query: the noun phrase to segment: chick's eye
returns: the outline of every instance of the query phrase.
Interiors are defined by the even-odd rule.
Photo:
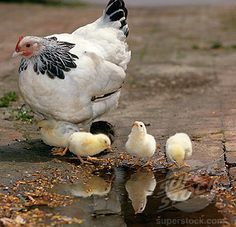
[[[27,43],[26,46],[27,48],[31,46],[31,44]]]
[[[140,127],[143,127],[143,125],[140,125]]]

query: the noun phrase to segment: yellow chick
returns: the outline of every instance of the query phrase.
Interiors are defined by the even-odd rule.
[[[128,193],[129,198],[132,202],[132,205],[135,212],[135,214],[143,212],[146,206],[147,202],[147,196],[148,196],[152,195],[156,187],[156,181],[153,172],[147,171],[140,171],[138,172],[133,174],[130,179],[126,182],[125,186],[126,190]]]
[[[74,196],[80,197],[84,197],[84,198],[92,196],[92,195],[103,196],[107,195],[110,192],[111,188],[111,182],[106,182],[103,178],[94,175],[88,179],[89,180],[82,183],[84,184],[77,184],[71,185],[71,194]]]
[[[94,135],[90,133],[86,132],[75,132],[70,136],[69,141],[69,150],[73,153],[78,157],[82,164],[85,162],[81,157],[89,157],[98,154],[107,149],[111,151],[111,141],[108,136],[107,136],[103,134],[96,134]]]
[[[52,154],[55,155],[59,155],[64,156],[68,149],[68,140],[71,135],[75,132],[79,132],[79,128],[77,125],[67,122],[62,121],[58,121],[51,119],[49,120],[43,120],[38,122],[36,126],[40,129],[41,137],[41,138],[46,145],[57,147],[52,150]]]
[[[167,140],[166,145],[166,154],[168,158],[176,164],[179,168],[182,166],[188,166],[184,161],[184,160],[192,155],[192,144],[191,140],[187,134],[183,133],[177,133],[173,136],[172,136]]]
[[[111,190],[112,182],[105,181],[103,178],[95,175],[91,175],[93,176],[88,176],[88,178],[84,179],[83,178],[78,181],[77,183],[71,184],[62,184],[55,186],[54,190],[56,193],[60,193],[61,191],[66,192],[67,192],[71,195],[75,196],[76,197],[80,197],[85,198],[90,197],[94,195],[100,196],[104,196],[108,194],[109,194],[110,190]]]
[[[155,139],[152,135],[148,134],[145,126],[143,122],[135,121],[133,124],[131,132],[128,137],[128,139],[125,145],[125,146],[127,153],[131,154],[132,155],[136,155],[138,158],[138,163],[140,159],[141,158],[148,158],[148,162],[145,165],[145,166],[150,164],[151,159],[154,154],[156,150],[156,143]]]

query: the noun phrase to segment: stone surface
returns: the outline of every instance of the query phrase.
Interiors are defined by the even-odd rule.
[[[227,161],[228,163],[233,164],[234,163],[235,165],[236,161],[236,151],[232,152],[228,152],[226,153]]]
[[[193,140],[194,150],[193,157],[187,162],[194,167],[213,167],[209,169],[212,175],[227,175],[225,160],[231,164],[235,164],[236,160],[236,79],[235,75],[236,67],[235,63],[236,55],[235,47],[236,43],[236,6],[216,6],[200,7],[183,6],[181,7],[169,7],[153,9],[130,9],[129,19],[130,35],[128,40],[132,55],[132,60],[129,66],[127,78],[123,89],[119,108],[103,116],[103,119],[115,124],[117,130],[116,151],[120,152],[124,150],[124,145],[134,120],[141,120],[149,124],[148,131],[156,137],[157,141],[161,146],[161,153],[164,153],[165,140],[176,132],[187,132]],[[33,35],[44,36],[55,33],[70,32],[83,25],[95,20],[101,13],[102,7],[87,6],[80,8],[57,8],[34,5],[0,4],[1,35],[0,40],[0,97],[6,92],[12,90],[19,92],[17,86],[17,68],[19,64],[19,59],[10,59],[19,35]],[[70,170],[71,166],[67,163],[67,159],[62,159],[62,164],[58,164],[49,153],[50,148],[35,140],[39,137],[36,126],[9,119],[12,110],[23,104],[23,100],[19,99],[12,107],[0,109],[0,171],[1,177],[0,184],[9,185],[20,179],[29,172],[42,171],[50,167]],[[230,168],[229,174],[230,178],[235,180],[236,175],[235,168]],[[27,138],[27,141],[16,142]]]
[[[230,169],[231,180],[234,186],[236,186],[236,167],[234,167]]]
[[[163,153],[166,139],[174,133],[183,131],[189,133],[194,141],[194,154],[190,163],[197,166],[209,163],[220,158],[219,164],[224,171],[223,153],[224,149],[223,142],[224,140],[227,159],[231,162],[235,162],[235,140],[236,136],[235,132],[236,124],[235,112],[236,106],[234,101],[235,93],[234,57],[236,56],[233,46],[235,37],[233,19],[235,7],[211,7],[207,8],[201,7],[159,8],[155,10],[147,9],[136,9],[130,10],[129,22],[131,29],[129,44],[132,51],[132,60],[129,67],[127,79],[122,94],[119,108],[103,117],[117,126],[118,138],[116,144],[120,151],[124,149],[124,144],[130,131],[131,122],[139,119],[151,125],[148,129],[157,139],[161,145]],[[2,41],[0,45],[2,58],[0,76],[2,78],[0,94],[10,90],[17,90],[17,67],[20,59],[10,59],[10,54],[13,50],[18,36],[22,33],[42,36],[53,33],[70,32],[76,28],[96,19],[102,10],[98,7],[68,8],[55,8],[36,5],[30,6],[34,14],[29,17],[27,13],[29,5],[1,4],[1,14],[0,18],[4,25],[1,27]],[[7,145],[24,138],[33,139],[39,137],[35,127],[18,122],[5,120],[10,111],[8,107],[0,110],[1,114],[1,145]],[[219,40],[222,44],[219,49],[213,49],[212,45]],[[20,105],[24,102],[20,99],[14,106]],[[59,22],[58,17],[64,17],[63,21]],[[27,15],[18,21],[20,15]],[[10,25],[12,29],[4,29]]]

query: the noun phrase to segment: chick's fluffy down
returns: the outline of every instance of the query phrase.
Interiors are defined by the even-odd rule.
[[[98,154],[106,149],[110,147],[111,143],[109,137],[103,134],[100,134],[94,135],[90,133],[84,132],[77,132],[73,134],[72,134],[69,139],[69,150],[76,155],[83,156],[83,157],[92,156]]]
[[[140,140],[137,138],[131,138],[127,141],[126,146],[125,146],[128,153],[132,155],[137,155],[141,157],[148,157],[148,158],[152,157],[155,152],[156,148],[156,143],[155,138],[151,135],[147,134],[142,140]]]

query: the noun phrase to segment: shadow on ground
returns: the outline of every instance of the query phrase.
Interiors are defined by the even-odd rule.
[[[0,162],[46,162],[52,160],[53,157],[50,153],[50,147],[42,143],[41,140],[35,140],[31,141],[27,141],[17,142],[7,145],[3,146],[0,146]]]

